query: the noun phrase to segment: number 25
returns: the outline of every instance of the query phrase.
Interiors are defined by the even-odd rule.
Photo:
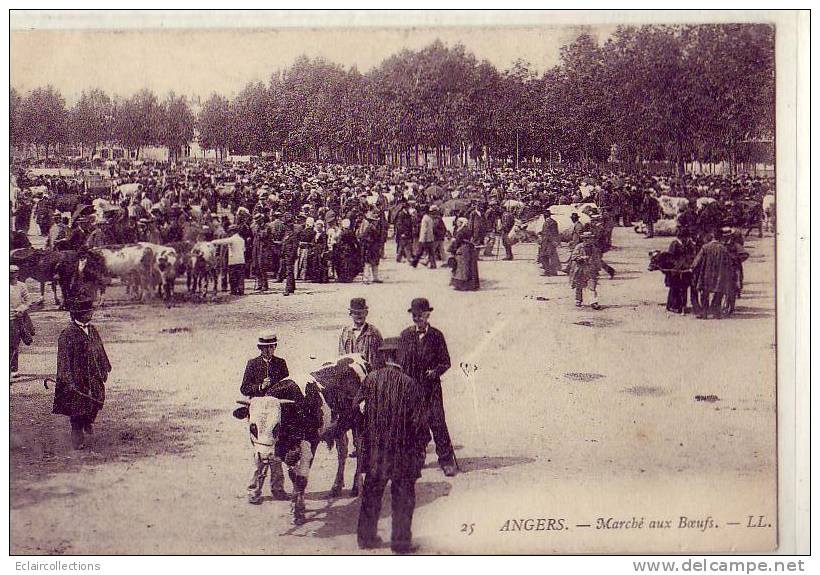
[[[472,535],[474,531],[474,526],[476,525],[473,523],[468,524],[466,523],[461,525],[461,527],[460,531],[467,534],[468,535]]]

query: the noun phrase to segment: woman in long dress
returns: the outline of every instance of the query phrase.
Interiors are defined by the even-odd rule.
[[[362,270],[362,263],[359,243],[352,229],[350,220],[346,219],[342,221],[342,228],[336,244],[333,249],[333,260],[336,277],[338,282],[351,282]]]
[[[309,248],[307,268],[306,274],[308,281],[319,283],[328,283],[328,259],[327,255],[328,247],[328,234],[324,231],[325,225],[322,220],[317,220],[314,225],[315,233],[314,243]]]
[[[455,239],[449,249],[450,253],[455,256],[455,268],[450,284],[458,291],[477,291],[480,287],[478,267],[478,254],[472,238],[472,230],[465,218],[459,218],[456,223],[457,227],[455,234]]]

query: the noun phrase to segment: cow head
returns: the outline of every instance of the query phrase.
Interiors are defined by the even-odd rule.
[[[252,398],[246,402],[240,402],[243,406],[234,411],[234,416],[240,419],[248,418],[250,438],[256,452],[263,458],[270,458],[273,454],[282,418],[282,404],[293,403],[293,401],[266,396]]]
[[[97,283],[103,282],[106,276],[106,267],[105,258],[103,254],[96,250],[90,250],[81,254],[78,267],[82,280]]]
[[[674,257],[669,252],[657,250],[653,250],[648,253],[650,259],[648,267],[648,271],[667,270],[674,266]]]

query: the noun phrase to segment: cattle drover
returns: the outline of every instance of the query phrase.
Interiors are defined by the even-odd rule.
[[[445,418],[441,382],[441,376],[451,367],[450,358],[445,339],[441,331],[429,325],[429,318],[433,309],[426,298],[413,299],[409,311],[415,325],[408,327],[401,333],[398,351],[398,360],[403,372],[413,378],[425,391],[427,408],[428,424],[433,436],[439,463],[446,476],[455,476],[458,470],[450,437]]]
[[[359,548],[370,549],[380,546],[381,540],[377,533],[377,527],[383,495],[387,482],[391,482],[392,526],[391,548],[396,554],[412,553],[416,548],[412,543],[411,527],[415,501],[415,482],[420,477],[425,457],[425,449],[429,436],[425,410],[416,408],[425,401],[425,390],[410,377],[402,372],[401,366],[396,362],[397,338],[390,338],[381,345],[381,351],[386,357],[385,366],[368,374],[355,400],[364,416],[360,458],[365,475],[357,532]]]
[[[260,355],[249,360],[246,366],[240,391],[244,395],[250,397],[263,397],[284,378],[288,377],[289,373],[286,361],[274,355],[278,337],[272,333],[264,333],[258,337],[257,346],[260,351]],[[272,456],[264,461],[258,452],[254,452],[254,461],[255,467],[251,481],[248,487],[248,499],[251,504],[261,504],[261,490],[269,468],[271,473],[270,484],[272,498],[276,500],[287,500],[288,496],[284,488],[284,477],[280,460]],[[288,399],[280,391],[280,399]],[[285,412],[293,408],[283,408]]]
[[[82,449],[85,445],[85,435],[93,435],[93,424],[99,411],[103,406],[105,398],[105,385],[111,366],[102,341],[95,327],[89,323],[93,314],[93,301],[84,298],[73,301],[70,307],[71,323],[61,332],[58,340],[57,357],[56,386],[52,413],[69,416],[71,425],[71,438],[73,449]]]

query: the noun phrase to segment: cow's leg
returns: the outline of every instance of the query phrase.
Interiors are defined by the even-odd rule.
[[[361,455],[362,451],[361,449],[362,435],[355,426],[352,430],[354,448],[357,453],[356,464],[351,492],[351,496],[356,497],[362,492],[363,482],[362,459]]]
[[[284,485],[284,475],[281,460],[273,456],[270,458],[270,470],[271,476],[270,481],[271,495],[274,500],[287,500],[288,498]]]
[[[348,454],[348,444],[347,431],[339,434],[336,441],[337,461],[337,470],[334,482],[330,492],[330,497],[337,497],[341,496],[344,485],[344,476],[346,461]]]
[[[254,453],[254,468],[251,480],[248,486],[248,502],[252,504],[257,504],[261,503],[261,493],[267,471],[267,461],[262,459],[258,453]]]
[[[58,308],[60,305],[60,301],[57,294],[57,280],[53,279],[52,278],[51,285],[51,286],[55,303],[55,304]]]
[[[289,475],[294,487],[294,492],[292,498],[292,520],[295,525],[302,525],[305,521],[305,505],[304,498],[310,469],[313,457],[313,451],[310,444],[306,441],[301,441],[299,448],[300,452],[298,462],[289,469]]]

